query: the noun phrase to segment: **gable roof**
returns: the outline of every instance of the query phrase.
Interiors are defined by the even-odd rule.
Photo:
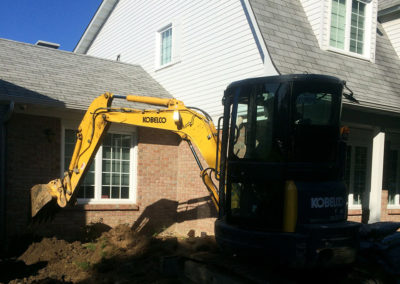
[[[128,94],[134,94],[146,96],[165,97],[172,96],[140,66],[73,53],[4,39],[0,39],[0,100],[12,100],[16,102],[35,104],[72,109],[86,109],[94,98],[105,92],[110,92],[123,95]],[[143,104],[128,104],[133,107],[144,108]]]
[[[263,0],[250,0],[251,6],[272,60],[281,74],[298,73],[318,73],[336,76],[348,82],[348,86],[354,91],[355,96],[360,102],[362,106],[380,110],[400,112],[400,61],[382,27],[378,24],[376,44],[376,54],[375,63],[368,61],[328,51],[321,50],[302,6],[299,0],[281,0],[277,1]]]
[[[98,8],[96,12],[76,46],[73,52],[79,53],[81,54],[85,54],[101,29],[116,6],[120,0],[103,0],[101,4]]]

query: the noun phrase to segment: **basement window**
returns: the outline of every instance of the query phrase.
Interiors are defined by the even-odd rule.
[[[106,135],[85,177],[78,190],[78,203],[101,204],[132,203],[136,203],[136,165],[137,155],[136,150],[136,137],[135,133],[123,132],[109,132]],[[62,159],[64,164],[62,168],[67,169],[69,165],[75,145],[76,137],[76,131],[66,128],[64,130],[64,140],[63,149],[64,158]]]

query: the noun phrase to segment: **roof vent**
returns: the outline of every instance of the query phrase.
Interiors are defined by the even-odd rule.
[[[36,45],[50,48],[57,49],[60,47],[60,44],[50,42],[39,40],[34,44]]]

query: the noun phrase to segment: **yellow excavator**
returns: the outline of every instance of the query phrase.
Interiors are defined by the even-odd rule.
[[[62,178],[53,180],[46,184],[35,185],[31,190],[31,213],[33,218],[48,203],[54,199],[60,207],[65,207],[73,201],[80,184],[94,157],[111,123],[117,123],[168,130],[178,134],[182,139],[188,142],[200,167],[200,161],[192,145],[193,141],[206,161],[213,168],[201,169],[201,175],[205,183],[212,193],[211,198],[218,209],[218,195],[217,190],[209,174],[211,170],[215,170],[216,152],[219,148],[217,142],[217,132],[210,118],[206,113],[202,114],[185,106],[182,102],[175,99],[157,98],[131,95],[123,96],[106,93],[97,98],[92,102],[78,128],[76,143],[69,167]],[[111,107],[113,99],[123,99],[127,101],[143,103],[163,107],[156,110],[141,110],[126,108],[115,108]]]
[[[226,88],[223,98],[224,115],[218,121],[218,130],[208,115],[197,108],[186,107],[180,100],[129,95],[125,96],[106,93],[95,99],[88,109],[78,129],[76,146],[68,169],[62,178],[51,181],[47,184],[37,185],[31,189],[31,202],[32,216],[39,214],[50,203],[56,201],[61,208],[73,203],[78,189],[111,123],[117,123],[168,130],[177,134],[189,144],[200,169],[200,174],[218,211],[218,216],[215,226],[215,238],[222,248],[241,254],[261,254],[274,256],[276,260],[301,265],[319,263],[326,265],[351,263],[355,259],[359,244],[359,224],[347,221],[347,190],[343,180],[346,145],[341,134],[341,120],[342,97],[356,101],[351,94],[347,94],[345,82],[335,77],[320,75],[303,74],[299,75],[285,75],[255,78],[234,82]],[[112,107],[114,98],[154,105],[155,109],[143,110]],[[191,143],[195,144],[208,165],[204,169]]]

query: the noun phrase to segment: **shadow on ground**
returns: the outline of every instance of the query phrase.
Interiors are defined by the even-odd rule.
[[[0,260],[0,282],[8,283],[9,281],[17,278],[22,279],[28,277],[32,275],[36,275],[38,271],[46,266],[47,262],[43,261],[30,265],[26,265],[23,261],[15,259],[7,259],[3,260]]]

